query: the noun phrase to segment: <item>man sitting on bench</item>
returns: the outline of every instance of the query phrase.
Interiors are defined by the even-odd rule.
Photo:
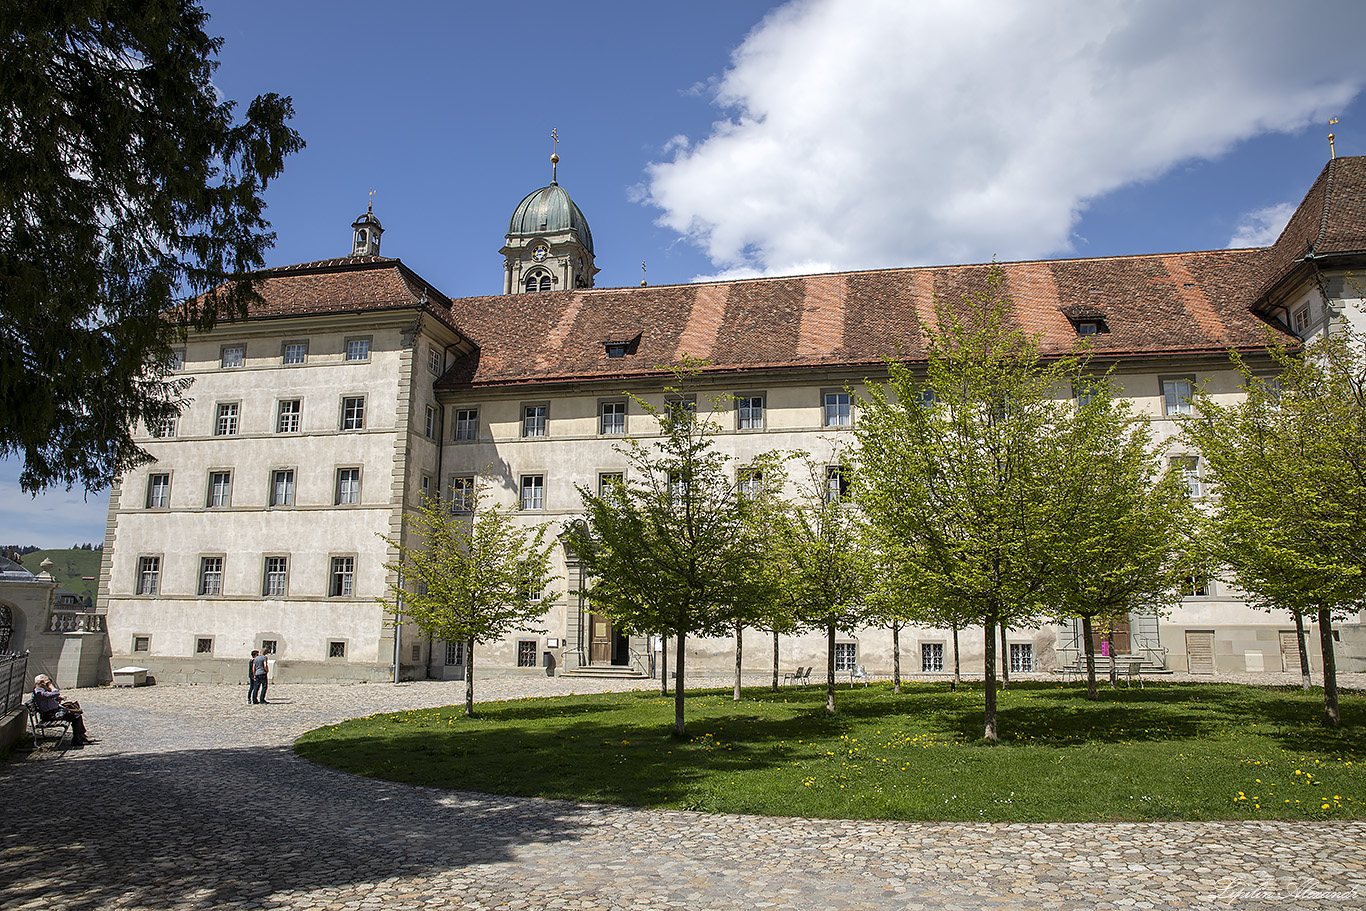
[[[49,676],[42,674],[35,676],[35,687],[32,698],[41,718],[45,721],[64,720],[70,722],[72,730],[72,747],[79,748],[92,741],[87,737],[80,708],[68,708],[62,701],[60,691]]]

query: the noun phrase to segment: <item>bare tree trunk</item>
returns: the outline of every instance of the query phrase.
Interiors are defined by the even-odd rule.
[[[901,694],[901,670],[899,638],[900,624],[898,621],[893,621],[891,627],[893,642],[893,662],[894,680],[893,693],[897,695]]]
[[[1087,616],[1082,618],[1083,642],[1083,653],[1085,657],[1087,676],[1087,698],[1091,700],[1098,700],[1098,696],[1092,624],[1092,618]]]
[[[826,710],[830,713],[835,713],[835,664],[834,653],[836,630],[833,622],[827,625],[827,697]]]
[[[742,633],[743,627],[738,620],[735,626],[736,643],[735,648],[735,672],[733,701],[741,701],[742,677],[742,660],[743,646]]]
[[[959,626],[954,622],[952,630],[954,673],[953,684],[954,688],[961,684],[961,671],[959,641]]]
[[[1325,706],[1324,723],[1335,728],[1341,727],[1341,721],[1336,678],[1335,652],[1332,627],[1331,611],[1321,606],[1318,612],[1323,668],[1323,683]]]
[[[669,692],[668,661],[667,638],[661,632],[660,655],[660,666],[661,694],[666,697]]]
[[[779,632],[775,629],[773,633],[773,661],[772,690],[776,692],[779,688]]]
[[[676,673],[677,681],[675,687],[675,735],[680,738],[685,736],[684,709],[685,677],[685,634],[681,628],[677,634],[676,651]]]
[[[1307,637],[1302,614],[1296,611],[1294,617],[1296,624],[1296,632],[1302,678],[1302,689],[1307,690],[1312,688],[1310,665],[1307,649]]]
[[[984,658],[984,688],[985,692],[984,731],[984,740],[998,742],[995,657],[996,641],[994,617],[989,616],[986,620],[984,642],[985,647]]]
[[[465,670],[465,714],[468,718],[473,716],[474,692],[473,674],[474,670],[474,639],[466,641]]]
[[[1007,637],[1007,626],[1003,622],[1000,626],[1000,647],[999,658],[1001,673],[1001,687],[1003,690],[1009,687],[1009,667]]]

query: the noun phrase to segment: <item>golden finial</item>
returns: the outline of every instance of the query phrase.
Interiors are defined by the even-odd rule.
[[[554,145],[551,158],[552,168],[552,184],[557,183],[557,166],[559,159],[557,152],[558,142],[558,134],[556,129],[552,128],[551,134]]]
[[[645,275],[646,275],[646,264],[643,260],[641,264],[642,274],[641,287],[646,287],[647,283]]]
[[[1335,159],[1336,155],[1335,150],[1335,135],[1331,132],[1327,137],[1330,144],[1330,157]],[[1340,121],[1336,117],[1329,120],[1329,125],[1335,125]]]
[[[367,209],[367,214],[372,214],[373,208],[373,198],[375,194],[375,191],[372,187],[369,192],[369,201]]]

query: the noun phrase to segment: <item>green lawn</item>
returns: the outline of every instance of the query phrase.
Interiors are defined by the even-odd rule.
[[[1366,696],[1344,692],[1342,731],[1321,727],[1322,692],[1221,685],[1150,682],[1145,689],[1103,689],[1100,702],[1087,702],[1082,684],[1016,683],[1000,697],[1001,744],[982,743],[981,686],[950,691],[946,684],[911,684],[902,696],[892,696],[889,684],[839,690],[837,716],[824,712],[824,687],[746,691],[743,702],[733,703],[729,690],[689,693],[686,741],[671,737],[673,700],[652,692],[520,700],[479,705],[477,718],[465,719],[459,706],[372,716],[308,732],[294,746],[305,758],[367,776],[480,792],[711,811],[836,818],[980,821],[1073,821],[1207,819],[1358,819],[1366,816]]]
[[[66,549],[36,551],[22,556],[24,568],[35,574],[39,573],[42,560],[47,557],[53,561],[52,574],[62,587],[82,597],[90,597],[93,604],[96,597],[102,552]]]

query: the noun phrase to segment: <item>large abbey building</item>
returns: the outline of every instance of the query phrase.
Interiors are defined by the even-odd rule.
[[[164,681],[234,681],[253,647],[273,655],[279,681],[391,679],[396,661],[403,677],[459,677],[464,669],[460,645],[428,640],[408,625],[395,630],[380,604],[395,556],[384,539],[401,537],[423,496],[441,494],[459,507],[482,482],[498,502],[518,504],[528,520],[563,527],[582,512],[576,486],[591,487],[627,467],[615,444],[658,430],[626,393],[662,401],[660,366],[691,357],[707,361],[701,390],[730,396],[717,414],[721,446],[741,463],[767,449],[804,450],[832,463],[858,417],[857,392],[884,377],[886,356],[924,362],[920,320],[932,319],[934,299],[957,299],[982,287],[985,265],[910,268],[652,287],[595,288],[594,246],[587,219],[554,180],[517,204],[503,244],[504,294],[452,300],[397,259],[379,255],[382,226],[370,211],[353,223],[350,256],[267,270],[250,316],[188,338],[178,363],[194,400],[176,422],[145,429],[141,443],[157,460],[124,476],[111,497],[98,610],[106,614],[114,666],[135,663]],[[1200,467],[1175,441],[1175,423],[1197,383],[1223,398],[1240,394],[1228,351],[1262,362],[1267,331],[1292,342],[1352,320],[1360,303],[1347,274],[1366,265],[1366,157],[1330,160],[1276,244],[1271,247],[1003,264],[1015,321],[1058,355],[1087,335],[1098,362],[1115,365],[1118,383],[1200,487]],[[1189,595],[1170,617],[1133,615],[1115,647],[1155,668],[1214,673],[1299,666],[1290,617],[1253,610],[1219,582],[1193,579]],[[580,571],[569,552],[560,552],[558,592],[538,632],[515,634],[481,652],[484,672],[543,673],[547,659],[562,671],[587,665],[648,666],[652,644],[593,616],[576,595]],[[1043,670],[1074,659],[1080,636],[1070,625],[1009,631],[1008,659],[1014,671]],[[902,667],[914,673],[952,670],[952,637],[945,629],[902,630]],[[891,670],[891,635],[880,629],[853,629],[838,634],[837,664]],[[730,641],[696,640],[687,661],[700,670],[732,667]],[[822,637],[783,639],[783,667],[825,663]],[[1360,621],[1342,626],[1340,668],[1366,669],[1366,641]],[[763,634],[745,649],[756,671],[772,663]],[[980,636],[964,636],[964,669],[981,668]]]

